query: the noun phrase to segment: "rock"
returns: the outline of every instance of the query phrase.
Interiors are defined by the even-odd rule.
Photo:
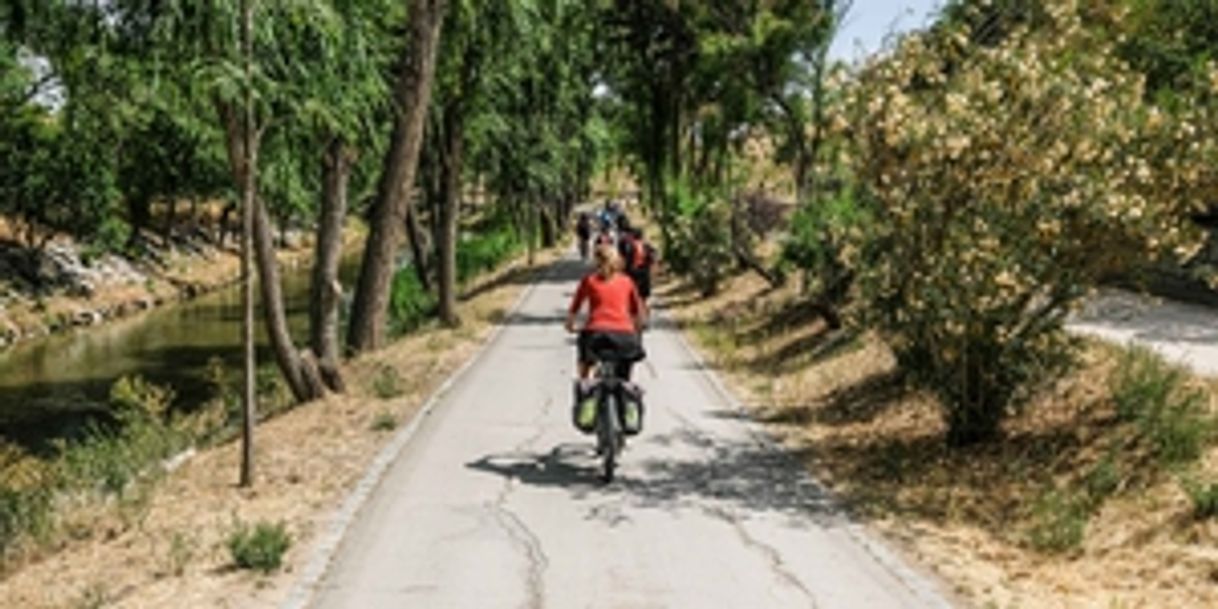
[[[75,313],[73,317],[73,325],[80,327],[97,325],[104,320],[104,316],[99,312],[92,310],[82,310]]]

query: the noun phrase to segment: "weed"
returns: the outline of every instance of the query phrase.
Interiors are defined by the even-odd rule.
[[[100,609],[112,603],[111,595],[103,583],[94,583],[85,588],[81,595],[72,605],[73,609]]]
[[[176,532],[171,536],[167,559],[167,571],[171,574],[179,577],[183,575],[189,565],[195,558],[197,546],[195,540],[190,536],[181,532]]]
[[[388,432],[394,430],[397,426],[397,419],[392,413],[386,412],[378,413],[371,424],[371,429],[374,431]]]
[[[1108,455],[1089,471],[1084,480],[1086,495],[1090,503],[1096,508],[1107,498],[1117,492],[1121,485],[1123,477],[1120,469],[1112,455]]]
[[[283,556],[290,546],[291,538],[283,523],[272,524],[264,522],[260,522],[252,527],[241,524],[229,535],[227,545],[235,565],[241,569],[254,570],[267,574],[278,570],[282,564]]]
[[[1046,552],[1061,553],[1078,547],[1083,542],[1089,511],[1088,498],[1053,489],[1043,494],[1037,501],[1033,513],[1034,522],[1029,532],[1029,541],[1035,549]]]
[[[0,558],[10,551],[23,536],[44,537],[48,534],[52,524],[51,513],[53,505],[50,489],[40,487],[15,489],[0,486]]]
[[[386,365],[382,365],[378,370],[373,380],[373,390],[376,396],[383,400],[393,399],[399,397],[405,393],[404,383],[399,372],[391,366]]]
[[[1189,497],[1193,506],[1194,517],[1198,519],[1209,519],[1218,516],[1218,483],[1212,482],[1202,482],[1191,477],[1186,477],[1181,480],[1182,486]]]
[[[1123,354],[1110,380],[1110,388],[1119,418],[1123,421],[1136,424],[1140,435],[1149,445],[1155,456],[1161,463],[1174,465],[1194,461],[1200,456],[1205,445],[1212,438],[1215,427],[1214,418],[1206,412],[1206,397],[1201,391],[1185,387],[1187,376],[1181,369],[1169,365],[1150,350],[1142,347],[1133,347]]]

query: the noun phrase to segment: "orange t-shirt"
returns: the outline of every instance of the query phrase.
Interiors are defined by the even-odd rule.
[[[626,274],[616,273],[608,279],[604,279],[599,273],[592,273],[585,277],[579,285],[570,308],[570,313],[574,315],[578,313],[586,300],[591,306],[591,312],[585,329],[593,331],[633,333],[637,332],[633,317],[642,311],[643,305],[633,281]]]

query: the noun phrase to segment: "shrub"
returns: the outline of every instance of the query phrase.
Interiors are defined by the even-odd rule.
[[[272,524],[264,522],[260,522],[253,527],[241,523],[229,536],[227,544],[232,560],[238,568],[257,571],[268,574],[279,569],[282,564],[283,556],[290,547],[291,539],[283,523]]]
[[[402,395],[405,391],[402,378],[396,368],[386,365],[379,366],[379,368],[373,380],[373,390],[376,396],[383,400],[393,399]]]
[[[394,430],[397,426],[397,419],[392,413],[386,412],[378,413],[371,424],[371,429],[374,431],[383,431],[385,432]]]
[[[1104,276],[1152,260],[1189,255],[1201,242],[1186,217],[1216,178],[1209,164],[1216,148],[1210,122],[1199,106],[1196,115],[1171,115],[1145,101],[1141,78],[1091,38],[1075,13],[1055,7],[1041,30],[1016,30],[994,47],[973,45],[966,34],[947,27],[904,39],[894,52],[864,69],[850,93],[850,120],[837,116],[832,125],[853,125],[853,170],[875,225],[874,256],[858,282],[872,322],[889,343],[911,379],[939,396],[949,425],[948,440],[956,446],[996,437],[1002,418],[1041,385],[1060,376],[1071,364],[1075,346],[1062,329],[1071,308]]]
[[[1058,553],[1077,548],[1083,541],[1090,510],[1084,497],[1073,495],[1063,491],[1051,490],[1042,495],[1037,501],[1033,513],[1033,524],[1029,532],[1029,541],[1034,548],[1040,551]]]
[[[56,465],[61,485],[74,490],[92,489],[105,494],[122,495],[131,483],[144,474],[154,472],[154,466],[187,445],[190,438],[166,422],[165,415],[173,396],[172,391],[147,382],[138,377],[124,377],[111,387],[110,402],[117,424],[111,425],[93,422],[88,425],[79,440],[61,445],[61,455]]]
[[[1192,478],[1186,478],[1182,480],[1182,485],[1192,503],[1194,516],[1198,519],[1208,519],[1218,516],[1218,483],[1204,483]]]
[[[859,205],[852,190],[846,189],[822,199],[803,203],[792,218],[789,232],[783,243],[782,259],[785,264],[801,270],[804,275],[804,291],[822,311],[832,324],[837,325],[838,310],[846,301],[858,272],[863,268],[862,255],[866,248],[869,219],[867,209]]]
[[[499,226],[491,224],[475,235],[466,235],[459,244],[456,255],[458,281],[463,282],[471,280],[480,274],[492,271],[523,249],[524,244],[510,224]]]
[[[675,180],[670,195],[676,211],[669,232],[671,241],[665,257],[672,269],[677,273],[689,276],[705,297],[715,294],[734,259],[732,251],[731,212],[729,204],[710,189],[693,187],[683,181]]]
[[[122,377],[111,386],[109,400],[112,411],[119,420],[125,422],[136,420],[162,420],[170,408],[175,395],[171,389],[153,384],[138,376]]]
[[[1204,392],[1186,386],[1187,374],[1179,368],[1167,364],[1157,354],[1143,347],[1132,347],[1123,353],[1109,380],[1109,385],[1119,418],[1123,421],[1136,424],[1139,435],[1161,462],[1171,464],[1190,462],[1199,458],[1206,443],[1213,435],[1216,420],[1206,410],[1207,401]]]
[[[395,274],[391,288],[389,308],[389,329],[392,334],[400,336],[420,326],[435,309],[435,297],[423,287],[413,267],[408,266],[401,269]]]
[[[53,504],[51,490],[43,487],[25,488],[11,488],[0,484],[0,557],[5,556],[21,538],[28,536],[41,537],[50,531]]]
[[[82,260],[87,264],[91,264],[96,260],[109,253],[120,253],[130,241],[132,231],[129,225],[124,221],[116,217],[109,215],[102,219],[95,233],[82,250]]]

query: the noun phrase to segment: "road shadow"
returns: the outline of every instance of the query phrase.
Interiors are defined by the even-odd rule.
[[[678,456],[670,459],[640,456],[628,446],[618,478],[608,484],[600,483],[598,465],[592,444],[562,444],[543,452],[511,452],[487,455],[466,465],[471,469],[500,476],[528,486],[566,490],[576,499],[610,498],[625,501],[630,507],[675,512],[685,509],[723,509],[751,513],[776,513],[789,517],[796,526],[837,522],[842,518],[833,505],[826,490],[809,476],[801,463],[803,455],[780,451],[755,441],[727,441],[710,438],[693,430],[683,429],[672,433],[639,437],[632,440],[632,445],[650,444],[665,447],[664,453]],[[606,519],[613,513],[594,505],[587,515],[591,519]]]
[[[516,267],[495,277],[472,286],[465,290],[461,296],[461,302],[470,301],[482,295],[504,287],[519,285],[574,284],[588,272],[588,266],[579,260],[561,259],[553,263],[545,265],[531,266],[524,265]]]

